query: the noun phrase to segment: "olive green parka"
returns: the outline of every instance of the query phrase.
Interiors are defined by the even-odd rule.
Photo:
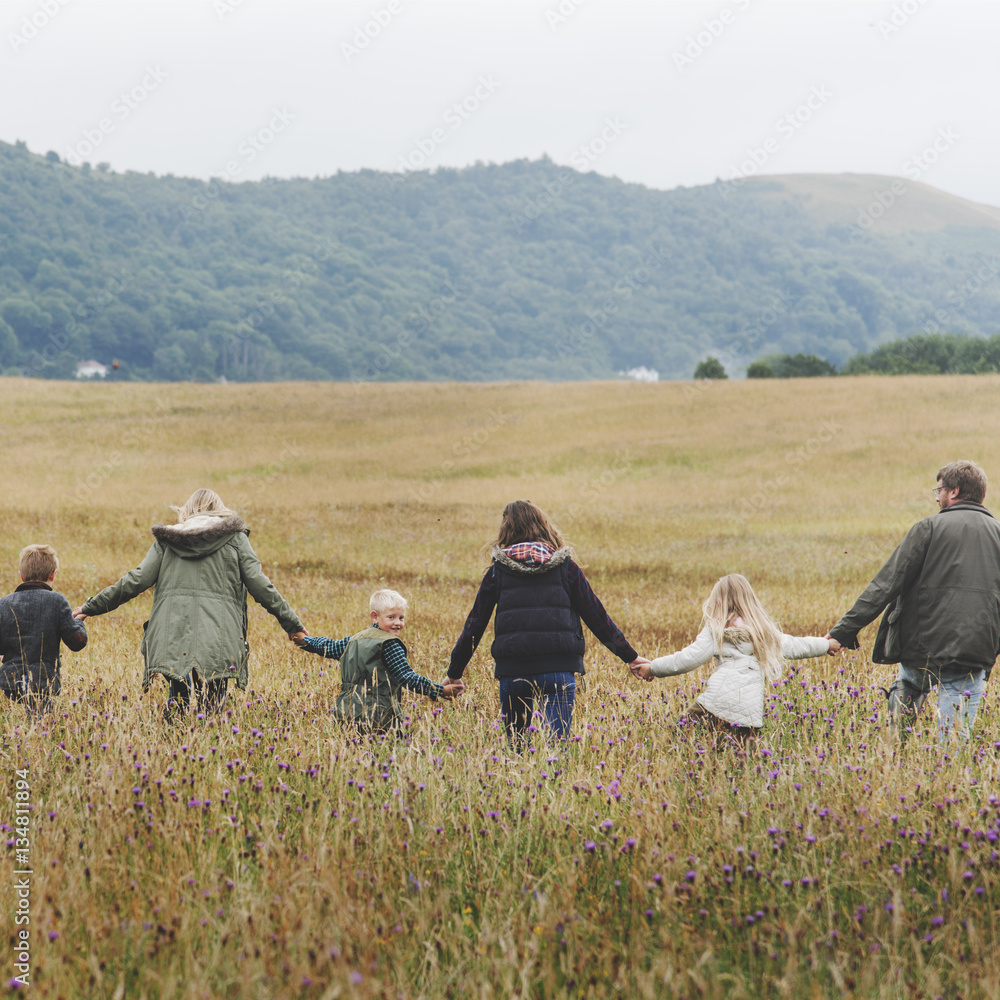
[[[145,667],[142,687],[148,688],[153,674],[160,673],[173,680],[184,680],[195,668],[204,681],[234,676],[240,689],[245,689],[248,680],[247,603],[248,592],[289,633],[304,630],[301,622],[264,573],[248,538],[249,531],[240,517],[197,515],[177,525],[153,525],[154,542],[139,566],[85,602],[81,609],[88,617],[108,613],[155,585],[152,609],[142,644]]]

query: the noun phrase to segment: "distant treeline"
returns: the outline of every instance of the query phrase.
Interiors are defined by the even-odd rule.
[[[986,338],[961,334],[919,334],[882,345],[867,354],[859,354],[849,359],[840,371],[827,359],[813,355],[774,354],[754,361],[746,369],[746,378],[780,378],[875,374],[975,374],[1000,372],[1000,333]],[[721,362],[712,355],[699,363],[694,372],[694,378],[728,378]]]
[[[67,378],[85,358],[116,365],[107,377],[138,380],[462,380],[611,378],[623,371],[652,368],[663,378],[687,378],[708,352],[725,357],[727,368],[782,354],[775,375],[796,373],[796,357],[819,357],[832,365],[881,364],[886,340],[909,335],[942,316],[981,336],[995,332],[1000,283],[985,279],[965,294],[996,241],[996,230],[957,225],[938,231],[873,232],[862,238],[810,211],[807,198],[787,196],[777,180],[659,191],[540,160],[399,173],[365,170],[326,177],[239,183],[111,171],[106,164],[70,166],[55,152],[37,156],[23,145],[0,143],[0,373]]]

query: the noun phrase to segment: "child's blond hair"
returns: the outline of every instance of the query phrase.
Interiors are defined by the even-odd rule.
[[[381,589],[372,594],[370,601],[370,611],[380,614],[393,609],[399,608],[405,610],[407,607],[407,601],[405,597],[396,591],[389,589]]]
[[[782,633],[775,622],[763,607],[746,578],[740,574],[730,574],[717,581],[703,607],[704,621],[711,629],[717,650],[721,649],[724,631],[738,617],[743,619],[743,627],[749,634],[756,658],[766,679],[773,682],[780,677],[784,663],[782,655]]]
[[[20,575],[25,582],[47,582],[58,567],[58,558],[54,549],[49,544],[30,544],[22,549],[19,559],[19,569]]]

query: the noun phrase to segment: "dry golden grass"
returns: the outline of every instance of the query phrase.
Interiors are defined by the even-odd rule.
[[[884,738],[881,685],[890,674],[860,654],[804,662],[775,690],[762,755],[712,754],[677,723],[708,668],[680,680],[641,686],[591,637],[570,747],[510,757],[502,740],[487,640],[469,668],[467,698],[444,708],[414,697],[409,743],[368,745],[348,739],[326,716],[338,687],[336,665],[296,651],[260,609],[251,608],[251,688],[220,718],[167,729],[159,719],[165,684],[141,696],[138,643],[151,598],[147,595],[89,625],[91,645],[65,657],[61,703],[51,725],[29,728],[19,711],[4,703],[4,823],[11,825],[17,768],[29,764],[31,797],[31,980],[42,997],[395,997],[720,996],[995,997],[1000,991],[996,936],[996,713],[983,705],[974,749],[944,752],[922,731],[901,757]],[[314,633],[343,636],[367,620],[367,595],[381,585],[402,590],[412,601],[405,637],[416,668],[438,678],[472,602],[504,501],[526,496],[548,510],[574,544],[595,588],[634,646],[650,657],[676,648],[697,633],[701,603],[719,574],[743,571],[788,632],[820,635],[836,621],[913,522],[934,510],[928,490],[941,463],[974,457],[997,479],[1000,379],[984,376],[690,384],[328,385],[75,385],[4,380],[6,467],[0,517],[0,563],[13,590],[18,550],[30,541],[50,541],[62,558],[57,584],[74,605],[138,563],[151,540],[147,529],[198,486],[211,486],[246,516],[265,569]],[[13,851],[8,849],[3,878],[14,885]]]

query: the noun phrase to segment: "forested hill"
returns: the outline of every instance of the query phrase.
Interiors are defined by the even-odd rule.
[[[562,168],[546,160],[398,175],[366,171],[328,177],[233,184],[76,167],[0,142],[0,372],[69,378],[82,358],[120,364],[113,377],[148,379],[420,379],[598,378],[641,366],[688,379],[700,357],[716,353],[736,376],[757,356],[780,352],[817,354],[837,364],[888,339],[936,329],[984,334],[998,330],[1000,222],[996,213],[911,181],[848,175],[759,179],[663,192]]]

